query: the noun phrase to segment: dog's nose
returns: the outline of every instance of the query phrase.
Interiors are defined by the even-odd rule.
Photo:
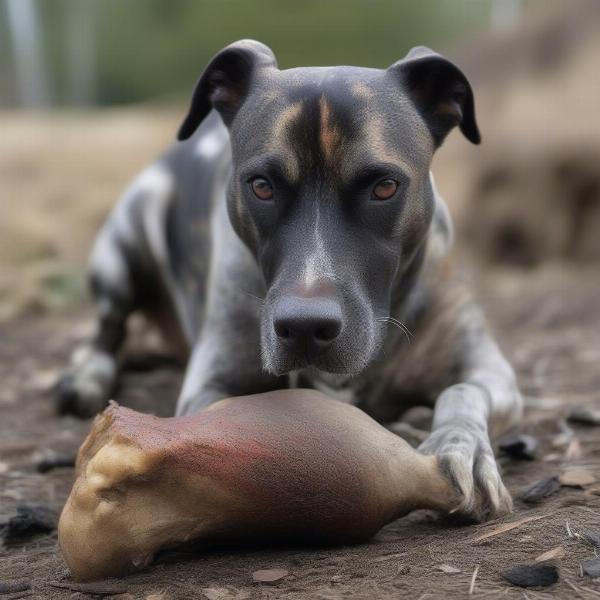
[[[307,353],[323,350],[330,346],[340,333],[343,325],[342,310],[339,302],[333,297],[307,297],[287,296],[278,301],[274,315],[274,329],[280,341],[293,351]]]

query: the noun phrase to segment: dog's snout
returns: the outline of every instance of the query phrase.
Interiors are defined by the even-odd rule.
[[[342,310],[339,302],[334,297],[310,297],[286,296],[279,301],[276,307],[274,315],[274,329],[280,341],[292,351],[300,353],[312,353],[316,351],[323,350],[330,346],[340,333],[343,325]]]

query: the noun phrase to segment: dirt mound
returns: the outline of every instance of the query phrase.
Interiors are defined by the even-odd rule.
[[[600,244],[595,233],[600,225],[600,120],[596,117],[600,88],[596,58],[600,53],[600,2],[587,0],[570,2],[556,1],[537,5],[518,28],[470,43],[467,51],[454,53],[473,83],[483,143],[476,147],[468,145],[456,134],[443,149],[435,169],[440,190],[447,196],[459,225],[459,241],[466,242],[473,255],[485,257],[488,261],[532,266],[548,259],[564,259],[587,262],[600,259]]]
[[[501,147],[482,164],[476,176],[469,202],[472,208],[465,216],[463,230],[467,239],[481,250],[481,255],[490,261],[528,266],[534,266],[547,259],[564,259],[588,262],[600,259],[600,170],[600,143],[593,147],[578,145],[547,148],[543,146],[520,152]]]

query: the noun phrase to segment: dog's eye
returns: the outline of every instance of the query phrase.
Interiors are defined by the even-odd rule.
[[[272,187],[270,183],[267,179],[261,177],[257,177],[251,180],[250,184],[254,193],[256,197],[262,200],[269,200],[273,198],[273,191]]]
[[[386,200],[392,197],[396,192],[398,188],[398,183],[394,180],[390,178],[386,178],[377,183],[373,190],[374,197],[380,200]]]

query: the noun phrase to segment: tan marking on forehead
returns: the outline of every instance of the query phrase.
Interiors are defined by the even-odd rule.
[[[397,164],[412,179],[417,177],[422,168],[428,168],[434,149],[433,141],[426,127],[416,115],[411,121],[411,129],[405,133],[412,136],[411,151],[410,156],[403,156],[395,151],[387,142],[388,135],[386,130],[389,126],[381,115],[374,111],[369,111],[366,115],[362,130],[363,134],[360,140],[361,147],[369,150],[375,160]],[[405,106],[404,109],[414,111],[411,106]]]
[[[286,167],[286,175],[293,181],[298,181],[300,173],[300,166],[296,156],[289,144],[289,131],[291,126],[300,116],[302,109],[302,103],[299,101],[288,106],[280,113],[276,116],[272,132],[272,148],[280,152],[284,156]]]
[[[351,85],[351,91],[354,96],[361,99],[366,100],[372,99],[375,95],[374,90],[361,81],[354,81]]]
[[[320,141],[324,157],[327,162],[331,162],[335,148],[339,146],[342,139],[341,133],[333,122],[331,109],[324,96],[321,96],[319,101],[320,113]]]
[[[302,108],[302,103],[298,101],[286,107],[278,116],[276,122],[280,128],[281,127],[285,128],[290,126],[293,122],[299,118]]]
[[[386,143],[385,126],[383,119],[378,116],[371,116],[366,123],[364,129],[364,137],[360,145],[369,149],[374,158],[380,161],[398,165],[410,176],[414,176],[414,167],[408,163]]]

